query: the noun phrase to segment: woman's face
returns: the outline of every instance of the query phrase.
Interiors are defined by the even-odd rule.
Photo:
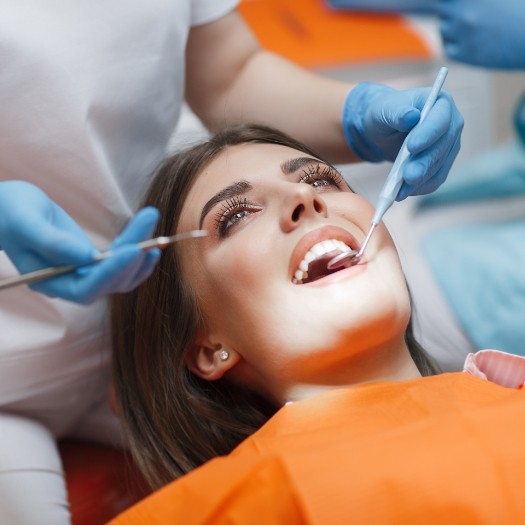
[[[201,228],[208,230],[209,236],[180,246],[184,278],[188,280],[195,291],[205,322],[198,343],[214,348],[222,347],[230,352],[231,362],[223,365],[232,379],[246,382],[278,399],[293,384],[327,382],[365,357],[402,343],[410,312],[409,298],[396,250],[386,229],[381,224],[377,228],[359,265],[330,273],[326,271],[326,261],[337,253],[339,242],[355,250],[359,249],[370,227],[373,209],[367,201],[350,190],[340,175],[332,167],[300,151],[275,144],[245,144],[228,148],[208,165],[195,182],[184,205],[178,228],[179,232]]]

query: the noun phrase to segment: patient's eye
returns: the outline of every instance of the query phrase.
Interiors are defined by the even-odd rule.
[[[233,227],[244,220],[253,213],[260,211],[261,207],[249,201],[244,197],[234,197],[223,202],[218,212],[217,212],[215,221],[219,236],[223,237],[227,235]]]
[[[299,182],[309,184],[320,191],[333,190],[334,188],[340,190],[347,188],[347,186],[343,178],[339,172],[332,167],[321,163],[316,164],[310,164],[302,170],[302,173]]]

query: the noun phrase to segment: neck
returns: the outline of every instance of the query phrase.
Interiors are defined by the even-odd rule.
[[[367,351],[353,356],[343,363],[339,362],[330,367],[324,368],[324,372],[319,373],[319,368],[316,374],[315,381],[305,381],[301,383],[295,383],[288,387],[281,398],[283,402],[294,401],[311,397],[324,391],[336,388],[352,386],[365,383],[383,381],[402,381],[422,377],[410,355],[404,340],[396,345],[389,345],[383,348],[367,349]]]

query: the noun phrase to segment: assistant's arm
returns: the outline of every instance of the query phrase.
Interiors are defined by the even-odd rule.
[[[210,129],[215,130],[231,122],[257,121],[280,129],[308,144],[315,144],[320,153],[344,161],[357,159],[348,149],[341,126],[341,113],[344,101],[351,85],[334,81],[299,67],[273,53],[262,50],[251,32],[237,12],[233,12],[216,22],[194,28],[190,33],[187,50],[187,79],[186,96],[191,107]]]
[[[232,123],[254,121],[276,127],[301,140],[334,163],[339,163],[363,160],[371,161],[394,160],[407,134],[417,123],[429,90],[425,88],[399,91],[379,84],[366,83],[357,85],[331,79],[302,68],[275,54],[261,49],[255,38],[238,13],[234,11],[214,22],[193,28],[188,39],[186,98],[191,107],[209,129],[215,130]],[[427,118],[411,137],[407,146],[412,155],[406,165],[404,195],[431,192],[444,181],[459,149],[463,120],[449,94],[443,91]]]

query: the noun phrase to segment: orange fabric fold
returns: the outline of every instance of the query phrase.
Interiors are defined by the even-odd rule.
[[[522,477],[525,470],[525,391],[505,388],[468,374],[454,373],[405,382],[371,384],[334,391],[284,407],[266,425],[227,456],[216,459],[162,489],[117,517],[111,525],[168,524],[287,524],[325,525],[347,523],[383,524],[388,523],[462,524],[508,524],[525,523],[525,499],[522,494]]]
[[[429,60],[435,58],[428,43],[407,21],[403,16],[390,14],[358,13],[332,10],[321,0],[245,0],[239,4],[239,11],[264,48],[277,53],[297,63],[307,67],[332,67],[374,61],[388,62],[394,60]]]

